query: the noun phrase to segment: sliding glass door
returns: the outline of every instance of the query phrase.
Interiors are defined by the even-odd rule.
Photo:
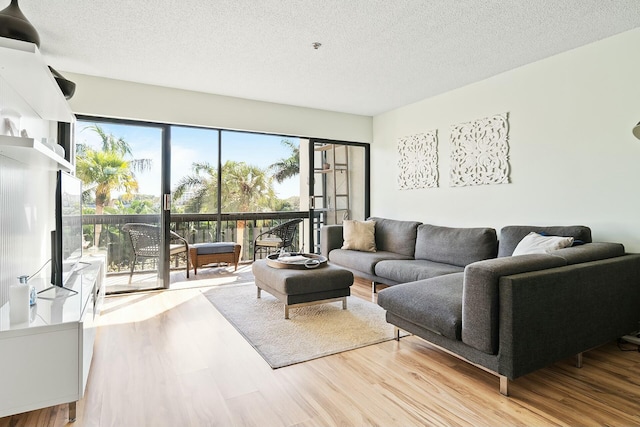
[[[116,293],[169,287],[169,273],[166,268],[170,247],[165,243],[169,234],[169,200],[166,195],[170,194],[168,159],[169,128],[165,126],[103,119],[79,118],[75,130],[75,151],[76,175],[83,181],[83,214],[84,254],[105,255],[108,273],[107,293]],[[173,250],[179,256],[179,240]],[[184,245],[183,257],[186,261],[186,245]]]
[[[152,123],[80,116],[75,126],[75,154],[77,175],[84,181],[83,218],[86,254],[103,254],[107,259],[107,291],[111,293],[170,287],[170,283],[187,281],[187,246],[195,244],[227,241],[240,244],[243,249],[239,260],[253,260],[255,240],[272,228],[291,220],[304,220],[291,247],[292,251],[319,252],[320,228],[328,224],[340,224],[346,219],[366,219],[369,215],[369,145],[364,144]],[[209,269],[196,277],[204,280]],[[257,258],[264,257],[267,252],[258,252]]]
[[[370,177],[369,170],[369,145],[317,139],[312,139],[306,142],[308,157],[309,240],[315,251],[319,253],[320,228],[324,225],[340,224],[347,219],[363,220],[369,217],[370,213],[369,188]]]
[[[307,212],[299,212],[300,188],[299,143],[297,138],[291,138],[253,133],[185,127],[172,127],[172,162],[171,169],[173,196],[172,220],[178,233],[187,237],[190,243],[200,243],[225,241],[239,244],[242,249],[240,260],[252,260],[255,237],[274,226],[293,218],[303,218]],[[300,249],[301,243],[297,243],[295,249]]]

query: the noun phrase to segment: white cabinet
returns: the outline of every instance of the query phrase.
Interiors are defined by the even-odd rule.
[[[83,396],[93,352],[96,319],[104,293],[104,260],[100,257],[87,257],[88,266],[76,274],[67,285],[75,290],[75,294],[55,288],[40,295],[37,304],[32,308],[30,321],[23,324],[10,324],[10,302],[6,302],[9,284],[5,273],[0,288],[0,417],[68,402],[70,419],[75,419],[75,402]],[[0,155],[17,161],[25,165],[24,169],[73,171],[73,165],[46,145],[56,143],[58,123],[73,123],[75,119],[68,104],[37,47],[32,43],[0,37]],[[3,256],[7,256],[11,248],[26,237],[40,244],[33,236],[46,235],[51,222],[44,208],[36,215],[32,215],[28,230],[0,235]],[[27,203],[22,208],[19,197],[13,197],[16,218],[13,213],[2,219],[9,223],[17,218],[22,210],[34,208]],[[42,188],[44,182],[28,183]],[[39,254],[42,248],[27,248]]]
[[[9,324],[10,303],[0,308],[0,351],[3,361],[0,371],[0,417],[60,404],[69,403],[69,420],[74,421],[76,401],[83,398],[93,353],[97,319],[104,296],[104,284],[105,270],[103,257],[88,257],[82,260],[89,264],[70,279],[67,286],[78,293],[74,294],[65,290],[54,288],[40,294],[36,305],[32,307],[31,320],[22,324]],[[40,287],[44,288],[45,284],[41,282]]]

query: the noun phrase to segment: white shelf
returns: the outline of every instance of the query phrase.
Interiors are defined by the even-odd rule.
[[[70,163],[40,142],[32,138],[28,138],[0,135],[0,154],[26,164],[49,170],[56,170],[61,169],[70,173],[74,168]]]
[[[0,37],[0,76],[42,120],[73,123],[75,118],[68,103],[35,44],[18,40]],[[4,104],[12,104],[6,100]]]

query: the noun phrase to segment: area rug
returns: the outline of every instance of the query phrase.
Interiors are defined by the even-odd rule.
[[[203,293],[219,312],[232,324],[269,364],[274,369],[390,340],[394,338],[394,327],[385,321],[385,311],[376,304],[352,296],[348,297],[347,310],[343,310],[341,301],[290,309],[290,319],[284,319],[284,305],[275,298],[263,290],[261,299],[256,298],[256,288],[254,284],[248,285],[227,286],[209,290]]]

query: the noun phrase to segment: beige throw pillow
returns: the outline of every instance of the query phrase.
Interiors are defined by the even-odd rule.
[[[369,220],[370,221],[343,220],[343,238],[344,242],[341,249],[371,252],[376,252],[375,235],[375,221]]]
[[[573,245],[574,237],[548,236],[544,236],[534,232],[531,232],[520,241],[516,247],[512,255],[514,256],[539,253],[547,253],[553,250],[561,249]]]

